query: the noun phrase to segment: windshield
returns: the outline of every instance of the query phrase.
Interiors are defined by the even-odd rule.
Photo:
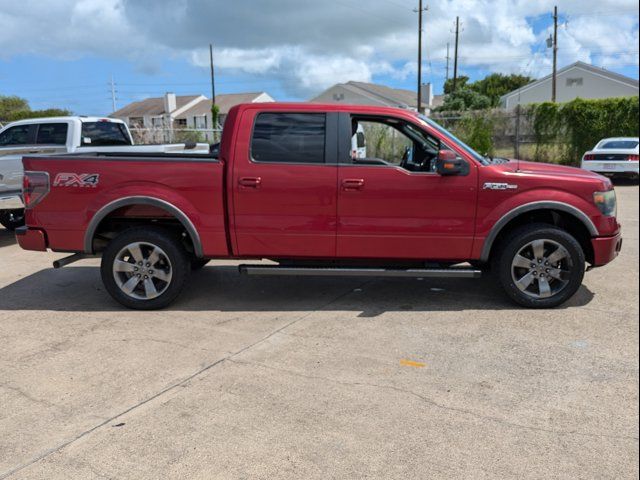
[[[99,121],[97,122],[83,122],[81,134],[81,146],[114,146],[133,145],[125,127],[122,123],[106,121]]]
[[[463,142],[450,132],[431,119],[422,114],[417,114],[418,118],[436,130],[440,133],[446,138],[460,147],[471,156],[483,165],[488,165],[492,163],[488,158],[484,157]]]

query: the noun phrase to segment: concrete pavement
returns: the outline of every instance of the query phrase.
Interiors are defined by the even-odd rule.
[[[59,255],[21,251],[7,232],[0,230],[0,479],[177,478],[227,479],[332,478],[638,478],[638,186],[619,186],[618,191],[625,243],[621,257],[608,266],[588,273],[581,291],[566,305],[556,310],[532,311],[514,307],[487,280],[383,280],[240,277],[231,264],[216,263],[193,275],[188,291],[170,309],[157,312],[132,312],[116,306],[102,287],[96,261],[85,261],[55,272],[49,265]]]

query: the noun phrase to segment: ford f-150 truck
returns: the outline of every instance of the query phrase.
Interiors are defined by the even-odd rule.
[[[16,232],[23,249],[74,253],[53,265],[60,266],[90,255],[101,255],[101,275],[107,290],[121,305],[141,309],[162,308],[174,300],[183,287],[190,271],[213,259],[270,259],[273,263],[241,264],[240,271],[252,275],[328,275],[474,278],[488,271],[499,280],[510,299],[526,307],[554,307],[568,300],[580,287],[587,265],[600,266],[614,260],[621,247],[621,228],[616,219],[616,197],[610,180],[592,172],[557,165],[493,160],[482,156],[427,117],[408,110],[361,106],[302,104],[247,104],[233,108],[228,115],[217,157],[162,154],[89,154],[24,158],[24,192],[27,225]],[[366,158],[352,152],[352,138],[364,131],[367,148]]]
[[[185,151],[187,144],[151,145],[135,146],[128,128],[122,120],[106,118],[75,116],[61,117],[35,118],[13,122],[0,129],[0,224],[9,229],[13,229],[24,224],[23,202],[20,193],[22,182],[22,155],[32,154],[84,153],[106,151],[123,153],[132,152],[160,152],[164,153]],[[193,153],[208,153],[209,145],[203,144],[189,145],[189,151]]]

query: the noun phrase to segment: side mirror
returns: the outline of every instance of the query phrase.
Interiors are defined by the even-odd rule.
[[[436,172],[440,175],[444,176],[461,175],[466,175],[469,171],[468,163],[464,160],[458,157],[454,151],[448,150],[439,150],[436,162]]]

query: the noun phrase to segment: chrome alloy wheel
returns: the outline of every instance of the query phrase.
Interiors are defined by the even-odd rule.
[[[172,265],[166,253],[156,245],[144,242],[134,242],[121,249],[116,256],[113,263],[113,273],[116,284],[126,295],[138,300],[150,300],[163,294],[170,285],[172,277]]]
[[[555,241],[547,239],[538,239],[528,243],[521,248],[512,260],[511,271],[513,280],[518,289],[525,294],[533,298],[540,299],[552,297],[563,290],[569,284],[573,262],[567,249]]]

